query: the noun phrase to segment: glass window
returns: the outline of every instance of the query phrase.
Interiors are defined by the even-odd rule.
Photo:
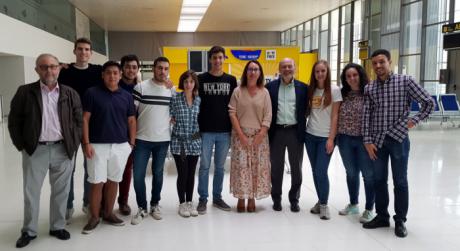
[[[336,45],[338,44],[339,22],[339,9],[337,9],[331,12],[331,36],[330,45]]]
[[[301,24],[297,26],[297,44],[301,51],[303,51],[303,24]]]
[[[404,20],[402,28],[403,34],[403,47],[402,54],[413,54],[420,53],[421,49],[421,45],[422,19],[422,1],[403,6],[404,12]]]
[[[380,16],[382,15],[374,15],[376,16],[372,16],[370,22],[370,43],[372,50],[375,50],[380,48]]]
[[[285,45],[289,46],[290,44],[290,29],[288,29],[287,31],[286,29],[285,36]]]
[[[320,33],[319,57],[320,59],[324,59],[327,60],[328,58],[328,31],[324,31]]]
[[[310,51],[311,49],[311,43],[310,45],[311,39],[311,22],[309,21],[305,23],[304,28],[304,33],[303,46],[303,50],[306,51]]]
[[[346,24],[341,27],[341,58],[340,62],[349,62],[350,60],[350,36],[351,30],[350,32],[351,26],[351,24]]]
[[[385,34],[393,32],[399,31],[400,21],[400,9],[401,7],[400,0],[392,0],[390,1],[383,1],[382,12],[383,17],[382,22],[382,34]]]
[[[305,23],[304,30],[304,36],[310,36],[311,34],[311,23],[312,22],[308,21]]]
[[[318,49],[319,30],[319,19],[318,17],[314,19],[313,18],[312,29],[312,43],[311,50]]]
[[[330,49],[330,54],[329,63],[331,71],[331,79],[333,83],[337,83],[337,74],[338,70],[337,69],[338,51],[338,46],[331,46]]]
[[[430,11],[427,11],[427,24],[430,24],[437,23],[445,21],[449,19],[449,0],[438,0],[436,1],[427,1],[427,9]]]
[[[321,31],[327,30],[328,28],[328,13],[321,16]]]
[[[312,50],[311,48],[310,39],[311,41],[311,36],[306,36],[308,37],[304,37],[304,48],[303,46],[304,51],[308,51]]]
[[[351,4],[347,4],[349,5],[342,6],[342,24],[351,22]],[[357,2],[359,2],[358,0]]]
[[[446,93],[446,86],[445,84],[441,84],[438,82],[432,81],[428,81],[430,82],[424,82],[424,87],[431,95],[435,95],[444,94]]]
[[[290,45],[296,45],[297,43],[296,44],[297,34],[297,27],[293,27],[292,29],[291,27],[290,38]]]
[[[354,22],[353,26],[354,32],[353,37],[353,41],[359,40],[363,37],[361,36],[362,32],[362,14],[361,1],[356,1],[354,7],[355,8],[354,13]]]
[[[392,66],[393,72],[398,73],[399,67],[399,33],[395,33],[393,34],[385,35],[381,37],[381,48],[389,51],[391,55]]]
[[[370,0],[371,14],[372,15],[376,14],[381,12],[381,0]]]
[[[285,38],[285,32],[281,32],[281,45],[285,45],[284,36]]]
[[[416,80],[418,83],[420,80],[420,55],[413,55],[409,56],[402,56],[401,59],[401,73],[407,75],[413,76]]]
[[[460,0],[455,0],[455,7],[454,18],[454,22],[460,22]]]
[[[426,27],[426,36],[425,41],[426,45],[425,54],[424,80],[429,80],[431,81],[439,79],[439,73],[440,69],[447,68],[447,52],[442,49],[443,39],[443,35],[441,32],[442,24],[437,25],[433,25]]]

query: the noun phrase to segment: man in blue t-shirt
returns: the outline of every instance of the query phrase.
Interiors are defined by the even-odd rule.
[[[90,218],[83,229],[82,233],[89,234],[97,227],[101,213],[101,201],[103,204],[103,210],[102,214],[104,221],[112,225],[119,226],[125,225],[123,220],[119,219],[113,212],[113,208],[117,193],[118,184],[122,179],[124,168],[129,155],[134,145],[136,130],[136,123],[133,97],[130,93],[119,87],[118,83],[121,76],[121,66],[117,63],[113,61],[108,61],[103,65],[102,74],[104,85],[95,86],[87,90],[83,99],[83,151],[87,160],[88,182],[91,183],[90,196]]]

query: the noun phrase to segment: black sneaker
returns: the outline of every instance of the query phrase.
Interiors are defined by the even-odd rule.
[[[200,200],[198,204],[197,208],[196,208],[199,214],[202,215],[206,214],[207,208],[207,201],[205,200]]]
[[[35,236],[31,236],[26,232],[22,232],[20,238],[17,240],[16,244],[16,248],[21,248],[27,246],[30,242],[31,241],[37,237]]]
[[[403,238],[407,236],[408,234],[407,230],[403,221],[396,221],[395,224],[395,235],[398,237]]]
[[[49,235],[54,236],[59,239],[62,240],[66,240],[70,239],[70,233],[64,229],[60,229],[62,230],[51,230],[49,231]]]
[[[282,207],[281,202],[274,202],[273,205],[273,207],[272,207],[274,211],[282,211]]]
[[[231,211],[231,207],[227,204],[226,204],[224,200],[220,199],[217,199],[213,200],[213,206],[214,206],[222,210],[227,211]]]
[[[363,228],[368,229],[372,229],[384,227],[389,227],[390,225],[390,224],[389,220],[382,219],[377,216],[372,220],[368,222],[363,224]]]
[[[298,203],[291,203],[290,210],[291,208],[291,212],[298,212],[300,211],[300,207],[299,207]]]

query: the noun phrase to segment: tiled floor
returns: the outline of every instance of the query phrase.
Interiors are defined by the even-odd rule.
[[[130,217],[125,217],[127,224],[123,228],[102,224],[91,235],[81,235],[81,231],[86,219],[81,210],[82,186],[76,185],[76,211],[73,222],[67,227],[73,237],[67,241],[61,241],[48,236],[49,193],[49,183],[45,182],[42,192],[41,209],[39,225],[39,236],[25,250],[110,250],[232,250],[374,250],[460,250],[460,129],[445,126],[442,130],[438,124],[430,124],[411,131],[411,152],[409,164],[410,203],[407,226],[410,233],[406,239],[395,238],[392,228],[372,230],[364,230],[359,223],[357,217],[339,217],[338,212],[347,202],[348,198],[344,170],[337,149],[333,155],[329,171],[331,187],[330,200],[332,220],[327,221],[320,220],[316,215],[309,214],[308,210],[316,201],[308,159],[304,160],[303,174],[304,178],[300,203],[301,213],[291,213],[286,195],[283,202],[283,212],[274,212],[271,208],[271,199],[257,200],[258,212],[251,214],[238,214],[234,207],[232,212],[224,212],[211,207],[206,215],[187,219],[177,216],[177,198],[175,186],[176,177],[173,162],[167,163],[161,204],[164,217],[160,222],[148,217],[140,225],[134,226],[129,224]],[[0,196],[2,200],[0,214],[0,251],[13,250],[22,224],[22,213],[23,209],[21,160],[20,155],[12,145],[5,125],[0,125]],[[223,195],[225,200],[235,207],[236,201],[228,192],[228,175],[226,175]],[[82,184],[82,158],[80,154],[77,165],[76,184]],[[289,176],[285,177],[284,195],[289,190]],[[130,206],[135,208],[134,190],[130,197]],[[364,197],[360,196],[361,209],[364,203]]]

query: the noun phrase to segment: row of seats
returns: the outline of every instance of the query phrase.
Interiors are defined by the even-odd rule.
[[[460,119],[460,106],[456,94],[442,94],[440,95],[432,95],[432,99],[434,100],[435,104],[435,110],[429,115],[429,120],[437,120],[437,119],[441,121],[441,126],[445,122],[449,121],[455,126],[454,119]],[[410,112],[412,116],[417,113],[420,109],[420,104],[414,100],[411,105],[411,110]]]

